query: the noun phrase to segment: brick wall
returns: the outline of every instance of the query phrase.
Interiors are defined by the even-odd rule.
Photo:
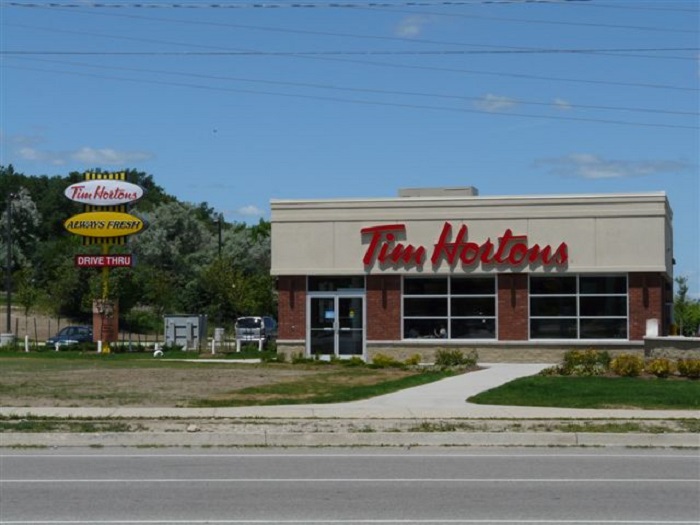
[[[367,341],[376,341],[397,340],[401,339],[401,276],[371,275],[366,278],[366,299],[367,317],[366,337]]]
[[[664,317],[665,285],[665,280],[661,274],[649,272],[629,273],[628,287],[629,315],[629,340],[642,340],[646,333],[646,324],[648,319],[659,319],[660,335],[663,335],[663,331],[667,325],[667,321]]]
[[[502,341],[519,341],[528,339],[528,303],[528,274],[499,274],[497,279],[498,285],[498,339]]]
[[[278,339],[296,340],[305,338],[306,324],[306,276],[280,276],[278,279],[278,312],[279,330]]]

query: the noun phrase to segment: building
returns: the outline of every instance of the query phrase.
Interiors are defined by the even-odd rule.
[[[377,352],[403,359],[418,353],[428,362],[439,348],[476,349],[482,361],[557,361],[566,350],[593,348],[624,351],[643,350],[645,335],[668,335],[671,314],[673,271],[672,212],[665,193],[522,196],[480,196],[474,187],[400,190],[398,197],[374,199],[272,200],[272,274],[276,276],[279,295],[279,353],[362,358],[369,361]]]

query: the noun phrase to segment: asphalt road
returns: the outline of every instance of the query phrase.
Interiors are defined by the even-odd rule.
[[[113,449],[5,450],[0,456],[0,524],[187,524],[380,523],[423,524],[454,523],[661,524],[700,523],[700,457],[696,450],[608,449],[489,449],[267,449]]]

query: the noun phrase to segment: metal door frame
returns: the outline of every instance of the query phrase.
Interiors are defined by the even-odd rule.
[[[366,333],[367,329],[366,304],[366,293],[363,291],[344,291],[343,290],[330,292],[308,292],[306,304],[306,334],[305,353],[307,357],[312,357],[311,350],[311,302],[315,299],[328,299],[332,298],[336,317],[334,324],[334,347],[332,356],[338,359],[349,359],[355,356],[365,359],[366,355]],[[340,330],[337,326],[338,321],[337,317],[339,300],[344,298],[355,299],[361,299],[362,303],[362,353],[351,355],[339,355],[339,334]],[[331,356],[320,356],[323,358],[328,358]]]

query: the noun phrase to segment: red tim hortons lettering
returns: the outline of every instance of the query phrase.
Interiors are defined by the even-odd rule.
[[[367,266],[372,264],[375,260],[381,264],[393,263],[394,264],[398,263],[422,265],[424,261],[426,252],[423,246],[415,247],[409,244],[396,243],[396,234],[401,233],[405,233],[406,229],[404,224],[396,224],[392,225],[385,225],[363,228],[360,232],[364,235],[371,235],[369,245],[363,258],[363,263]]]

